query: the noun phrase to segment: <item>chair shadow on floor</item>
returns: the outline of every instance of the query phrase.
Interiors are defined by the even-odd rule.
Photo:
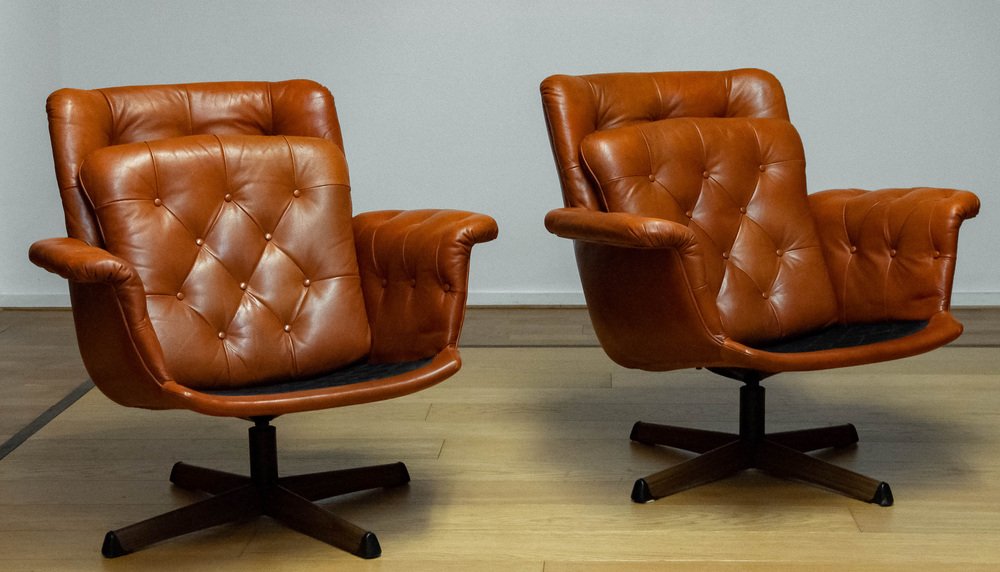
[[[969,462],[968,446],[992,441],[992,437],[972,423],[962,423],[976,406],[976,391],[968,391],[958,400],[943,381],[956,372],[931,364],[917,374],[893,374],[891,364],[812,373],[785,373],[765,381],[769,432],[853,423],[861,437],[858,443],[839,448],[821,449],[810,454],[820,460],[888,482],[897,488],[897,498],[902,502],[915,495],[948,498],[957,490],[977,484],[976,470]],[[693,458],[697,455],[667,447],[640,444],[629,440],[630,420],[734,433],[738,428],[738,384],[701,371],[653,373],[618,369],[612,374],[613,384],[633,406],[632,416],[627,419],[629,406],[620,404],[613,409],[619,429],[606,437],[620,439],[622,448],[629,451],[626,466],[607,466],[607,480],[622,479],[621,500],[626,503],[632,480]],[[673,503],[700,502],[710,497],[712,502],[728,504],[810,503],[814,501],[856,502],[820,487],[774,477],[752,469],[717,481],[683,491],[660,500]],[[565,432],[554,425],[565,422],[587,392],[569,390],[544,407],[564,413],[549,417],[546,432]],[[602,461],[595,457],[579,457],[579,463],[598,465]],[[573,459],[553,454],[554,459]]]

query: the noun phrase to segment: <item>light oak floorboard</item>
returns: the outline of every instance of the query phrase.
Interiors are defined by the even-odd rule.
[[[625,571],[958,570],[1000,570],[1000,353],[996,348],[954,347],[891,363],[826,372],[783,374],[767,381],[769,431],[850,422],[857,424],[862,442],[842,450],[817,452],[817,456],[892,483],[897,505],[880,508],[753,471],[640,506],[627,498],[634,479],[692,457],[687,453],[629,443],[628,430],[635,420],[735,431],[739,384],[702,371],[655,373],[631,371],[615,365],[597,347],[487,347],[464,348],[464,370],[442,384],[413,395],[386,402],[277,418],[281,473],[289,474],[403,460],[414,478],[408,487],[354,494],[326,502],[324,506],[378,534],[385,554],[376,561],[363,561],[291,531],[266,518],[191,534],[117,560],[104,560],[98,552],[104,532],[197,500],[198,494],[173,488],[166,480],[171,464],[179,460],[242,473],[246,469],[246,422],[177,411],[155,412],[122,408],[92,390],[0,462],[0,570],[265,570],[597,572]],[[33,339],[44,347],[50,334],[57,340],[32,357],[43,380],[47,361],[75,387],[84,376],[63,353],[72,341],[63,318],[42,317],[52,330]],[[19,350],[31,354],[30,340],[6,354],[16,376]],[[0,339],[18,320],[0,312]]]

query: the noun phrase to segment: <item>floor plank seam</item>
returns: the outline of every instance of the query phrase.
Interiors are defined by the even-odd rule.
[[[27,425],[12,436],[0,446],[0,460],[3,459],[73,404],[94,387],[93,383],[88,379],[75,388],[58,402],[49,408]]]

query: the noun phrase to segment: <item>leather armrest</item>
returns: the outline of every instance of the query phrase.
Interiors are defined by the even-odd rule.
[[[113,255],[107,251],[73,238],[51,238],[35,242],[29,249],[29,258],[33,263],[74,283],[81,284],[105,284],[113,288],[130,324],[137,324],[148,319],[146,310],[145,291],[142,281],[130,263]]]
[[[468,286],[469,259],[473,245],[495,239],[498,232],[496,222],[488,216],[464,211],[444,210],[413,210],[409,211],[379,211],[360,214],[354,217],[354,231],[358,260],[369,323],[372,331],[372,349],[370,360],[374,362],[400,361],[428,357],[450,345],[456,346],[464,317]]]
[[[150,408],[171,408],[160,388],[160,383],[171,378],[166,371],[160,346],[147,312],[144,286],[139,275],[129,263],[102,249],[73,238],[53,238],[36,242],[29,248],[29,258],[35,264],[69,280],[77,336],[82,358],[89,374],[99,389],[114,401],[127,406]]]
[[[713,291],[707,283],[704,259],[695,235],[689,228],[676,222],[626,213],[607,213],[581,208],[561,208],[550,211],[545,219],[546,228],[555,235],[574,240],[577,264],[593,325],[603,348],[614,361],[625,366],[651,370],[662,370],[703,365],[717,361],[725,339]],[[681,356],[672,349],[684,343],[686,350]]]
[[[676,222],[626,213],[610,213],[581,208],[561,208],[550,211],[545,218],[546,228],[553,234],[565,238],[632,248],[691,248],[695,242],[695,235],[689,228]]]
[[[81,283],[106,283],[118,286],[137,286],[142,289],[141,281],[129,263],[100,248],[92,246],[80,240],[71,238],[52,238],[38,241],[31,245],[29,252],[29,259],[38,266],[69,280]]]
[[[825,257],[838,300],[842,322],[899,319],[924,319],[949,307],[958,242],[958,232],[962,222],[978,214],[979,200],[973,193],[959,190],[934,188],[876,190],[844,189],[823,191],[809,196],[810,207],[818,227]]]

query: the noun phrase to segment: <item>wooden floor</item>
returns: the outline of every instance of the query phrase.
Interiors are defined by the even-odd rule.
[[[816,373],[790,373],[768,380],[769,431],[854,422],[862,437],[859,446],[819,456],[892,483],[897,505],[886,509],[753,472],[640,506],[627,498],[634,479],[688,458],[687,454],[629,443],[631,422],[642,420],[730,431],[736,429],[737,384],[698,370],[655,374],[621,368],[603,356],[581,311],[479,309],[471,310],[464,335],[464,368],[454,378],[423,392],[387,402],[282,417],[276,421],[283,474],[404,460],[414,479],[408,487],[351,496],[328,504],[331,509],[378,534],[385,554],[378,560],[362,561],[263,519],[186,536],[113,561],[98,554],[103,532],[193,501],[197,496],[171,487],[166,478],[171,464],[179,460],[235,471],[246,470],[246,423],[180,411],[154,412],[122,408],[91,390],[0,460],[0,570],[314,570],[608,572],[612,571],[999,570],[1000,566],[1000,362],[995,311],[975,311],[964,317],[970,333],[959,343],[922,356],[885,364]],[[0,440],[6,440],[73,391],[84,379],[66,312],[0,312]]]

